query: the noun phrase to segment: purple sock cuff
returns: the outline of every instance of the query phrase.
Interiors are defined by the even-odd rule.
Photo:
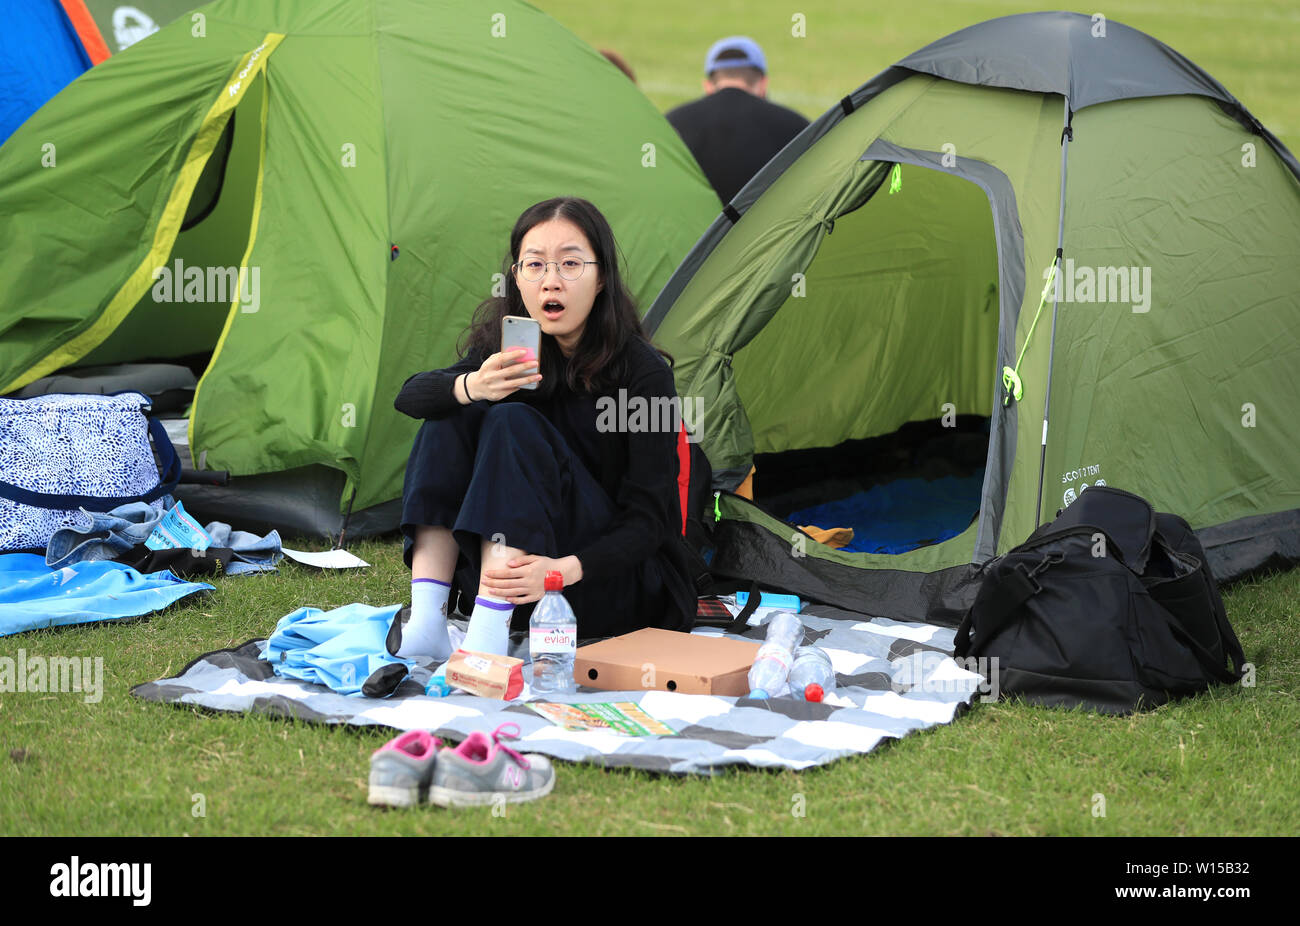
[[[421,583],[432,583],[446,588],[450,588],[450,583],[430,578],[412,578],[412,584]]]
[[[476,596],[475,601],[475,606],[482,606],[493,610],[500,611],[513,610],[514,606],[507,602],[501,603],[490,601],[481,596]]]

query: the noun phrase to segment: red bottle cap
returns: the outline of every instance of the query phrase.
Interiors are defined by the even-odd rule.
[[[821,686],[815,683],[807,685],[805,689],[805,700],[811,702],[821,702],[824,696],[824,692]]]
[[[545,591],[562,591],[564,587],[563,577],[561,571],[550,571],[545,574],[544,583]]]

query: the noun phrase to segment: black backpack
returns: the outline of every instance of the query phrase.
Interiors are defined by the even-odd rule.
[[[980,669],[997,672],[1000,692],[1042,705],[1068,707],[1080,705],[1111,715],[1151,709],[1171,699],[1203,691],[1216,682],[1234,684],[1243,676],[1244,656],[1199,543],[1185,520],[1173,514],[1156,513],[1144,498],[1112,487],[1095,485],[1083,493],[1051,523],[1038,528],[1026,542],[986,564],[980,588],[956,635],[956,656],[997,658]]]

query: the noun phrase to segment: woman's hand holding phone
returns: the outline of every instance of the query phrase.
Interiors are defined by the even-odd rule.
[[[493,354],[486,359],[477,371],[468,375],[465,380],[469,398],[475,401],[481,400],[498,401],[529,384],[539,382],[542,377],[538,371],[538,360],[531,350],[524,348],[516,348]]]

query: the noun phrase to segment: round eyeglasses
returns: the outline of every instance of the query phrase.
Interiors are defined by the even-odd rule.
[[[560,277],[568,281],[575,281],[583,275],[586,265],[599,263],[595,261],[589,261],[576,257],[567,257],[557,261],[546,261],[536,258],[527,258],[516,263],[514,267],[521,277],[528,282],[538,282],[545,276],[547,267],[551,264],[555,264]]]

